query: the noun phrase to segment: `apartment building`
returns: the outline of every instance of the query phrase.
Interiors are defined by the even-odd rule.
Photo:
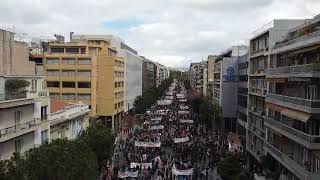
[[[201,61],[203,62],[195,63],[191,63],[189,73],[189,77],[191,88],[196,92],[202,95],[206,95],[207,83],[207,61]]]
[[[265,132],[264,127],[264,118],[266,113],[265,109],[265,98],[267,90],[267,84],[265,78],[265,71],[268,67],[269,55],[273,47],[277,41],[281,41],[288,31],[290,29],[300,25],[305,22],[302,20],[275,20],[264,26],[262,26],[266,28],[258,29],[250,40],[249,66],[248,107],[248,118],[247,125],[248,129],[247,134],[247,149],[253,156],[256,160],[260,160],[261,156],[265,154],[263,147],[264,145]]]
[[[59,139],[63,139],[65,138],[71,140],[72,140],[78,137],[85,129],[89,127],[89,122],[90,110],[88,105],[82,103],[78,103],[74,104],[59,100],[50,100],[50,134],[51,140]]]
[[[307,20],[300,26],[290,29],[284,39],[278,42],[274,45],[270,54],[268,68],[265,72],[267,87],[267,93],[265,99],[265,103],[266,111],[264,123],[265,129],[265,151],[282,164],[287,171],[285,175],[288,179],[313,180],[320,179],[320,81],[320,14],[312,19]]]
[[[2,46],[0,46],[0,114],[0,160],[10,159],[14,152],[22,154],[34,147],[36,147],[50,140],[50,127],[48,119],[50,103],[48,93],[42,86],[44,78],[41,76],[35,76],[35,67],[34,62],[29,62],[29,53],[27,44],[22,42],[14,41],[14,34],[11,32],[0,30],[0,41],[2,42]]]
[[[88,38],[84,40],[82,39],[66,43],[61,41],[57,42],[49,42],[47,52],[44,53],[44,72],[46,76],[46,82],[45,84],[50,93],[50,98],[58,100],[62,100],[73,103],[82,102],[89,105],[89,109],[91,109],[90,115],[92,119],[99,119],[106,123],[106,125],[115,131],[120,129],[122,125],[121,118],[124,109],[125,63],[123,58],[117,56],[117,51],[113,48],[110,47],[110,42],[104,39],[98,38]]]
[[[189,73],[189,80],[191,88],[191,89],[195,89],[196,85],[197,85],[196,76],[197,75],[196,72],[198,71],[200,63],[192,63],[190,64]]]
[[[169,69],[165,66],[161,64],[157,63],[155,63],[156,67],[156,87],[160,86],[161,82],[167,78],[169,77],[169,73],[168,71]]]
[[[72,40],[83,40],[89,38],[94,38],[105,39],[109,41],[111,47],[115,48],[118,52],[117,56],[125,59],[125,102],[124,100],[125,108],[125,113],[133,108],[134,101],[136,97],[142,95],[142,59],[143,58],[139,57],[138,52],[125,43],[125,41],[118,37],[111,35],[78,35],[72,34]]]
[[[213,95],[213,101],[221,107],[222,113],[222,121],[221,128],[231,131],[235,132],[237,125],[237,108],[238,108],[237,104],[238,70],[238,62],[241,56],[247,55],[248,47],[246,46],[233,46],[220,54],[215,60],[214,65]]]
[[[157,87],[156,86],[157,68],[155,64],[155,63],[150,60],[146,59],[145,57],[141,56],[142,60],[143,58],[142,73],[142,91],[143,93],[147,91],[149,89],[153,87]]]
[[[247,114],[247,109],[248,89],[248,54],[245,55],[241,56],[240,55],[238,62],[238,81],[237,100],[237,127],[237,133],[245,137],[246,135]]]
[[[209,55],[207,59],[207,82],[206,97],[207,97],[209,101],[213,103],[213,90],[214,74],[214,64],[215,60],[217,57],[218,56],[210,55]]]

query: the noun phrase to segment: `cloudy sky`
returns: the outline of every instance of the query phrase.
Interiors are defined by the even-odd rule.
[[[56,33],[68,36],[70,31],[80,34],[113,34],[121,37],[129,45],[143,55],[155,61],[174,67],[189,66],[190,60],[195,63],[210,54],[218,54],[230,46],[246,42],[252,32],[273,19],[302,18],[311,18],[320,13],[320,0],[0,0],[0,28],[10,28],[14,26],[15,31],[23,35],[35,37],[40,36],[45,37]]]

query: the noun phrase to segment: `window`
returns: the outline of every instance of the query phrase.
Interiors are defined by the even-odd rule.
[[[15,153],[19,153],[20,154],[21,153],[22,145],[22,141],[23,140],[19,139],[15,141]]]
[[[48,134],[48,130],[44,130],[46,131],[42,131],[41,134],[41,144],[44,144],[48,142],[49,141]]]
[[[123,100],[122,102],[121,100],[121,106],[125,105],[124,104]]]
[[[117,109],[117,102],[114,106],[115,109]]]
[[[78,88],[91,88],[91,83],[89,82],[78,82]]]
[[[41,109],[41,120],[46,120],[47,118],[47,106],[42,106]]]
[[[62,94],[62,99],[65,100],[75,100],[75,94]]]
[[[80,48],[80,52],[81,54],[85,54],[86,50],[86,48]]]
[[[51,49],[51,53],[64,53],[64,48],[62,47],[52,47]]]
[[[78,70],[77,75],[83,77],[90,77],[91,75],[91,71],[83,70]]]
[[[75,71],[73,70],[63,70],[62,73],[63,76],[67,76],[70,77],[71,75],[71,77],[75,76]]]
[[[75,59],[65,58],[63,58],[62,61],[63,64],[75,64]]]
[[[91,99],[91,95],[89,94],[78,94],[78,99],[81,100],[90,100]]]
[[[62,87],[65,88],[75,88],[75,82],[62,82]]]
[[[89,59],[78,59],[78,64],[82,65],[86,65],[91,64],[91,60]]]
[[[60,82],[56,81],[48,81],[47,83],[47,87],[54,87],[59,88],[60,86]]]
[[[31,83],[31,91],[37,91],[37,80],[32,80]]]
[[[66,48],[66,53],[71,54],[79,54],[79,48]]]
[[[19,128],[17,126],[21,125],[20,124],[20,123],[22,112],[21,110],[17,110],[19,111],[15,111],[14,114],[15,124],[16,128]]]
[[[117,82],[115,82],[115,88],[119,87],[117,86]]]
[[[120,101],[119,103],[118,101],[118,107],[122,106],[121,105]]]
[[[60,100],[60,94],[58,93],[51,93],[49,94],[50,98],[51,99]]]
[[[47,70],[47,76],[60,76],[60,71],[58,70]]]
[[[49,64],[60,64],[60,60],[56,58],[52,59],[46,59],[46,63]]]

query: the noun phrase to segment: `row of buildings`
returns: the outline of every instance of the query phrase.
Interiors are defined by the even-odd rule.
[[[64,37],[57,35],[55,40],[49,40],[33,39],[29,42],[16,41],[14,33],[4,30],[0,30],[0,159],[9,159],[14,152],[22,154],[32,148],[57,138],[63,138],[74,139],[93,122],[102,121],[115,132],[121,129],[124,124],[121,119],[128,111],[132,110],[135,98],[150,88],[159,86],[162,81],[169,77],[170,68],[147,59],[141,56],[121,39],[111,35],[76,35],[70,32],[70,42],[65,42]]]
[[[248,167],[252,170],[259,171],[259,166],[263,156],[267,155],[272,157],[274,161],[279,163],[281,170],[279,179],[302,180],[313,180],[320,179],[320,15],[310,19],[283,20],[285,19],[274,20],[253,33],[250,39],[249,46],[235,46],[217,56],[209,56],[207,60],[199,63],[192,63],[189,70],[191,85],[195,91],[204,95],[213,103],[219,104],[222,110],[223,127],[230,131],[236,131],[246,137],[246,149],[248,153]],[[254,175],[256,179],[261,178],[258,173]]]

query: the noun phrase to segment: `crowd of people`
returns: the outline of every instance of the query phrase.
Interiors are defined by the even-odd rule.
[[[184,85],[176,80],[174,80],[170,87],[161,97],[154,106],[151,107],[145,114],[143,123],[133,130],[129,131],[126,136],[122,137],[117,140],[117,147],[116,154],[122,154],[123,158],[120,163],[116,164],[117,168],[113,169],[113,178],[118,179],[139,179],[144,180],[155,179],[159,180],[184,179],[213,179],[215,180],[220,179],[215,170],[216,164],[220,160],[224,153],[228,151],[229,145],[226,134],[215,131],[211,131],[207,130],[206,126],[197,121],[188,103],[186,91]]]

